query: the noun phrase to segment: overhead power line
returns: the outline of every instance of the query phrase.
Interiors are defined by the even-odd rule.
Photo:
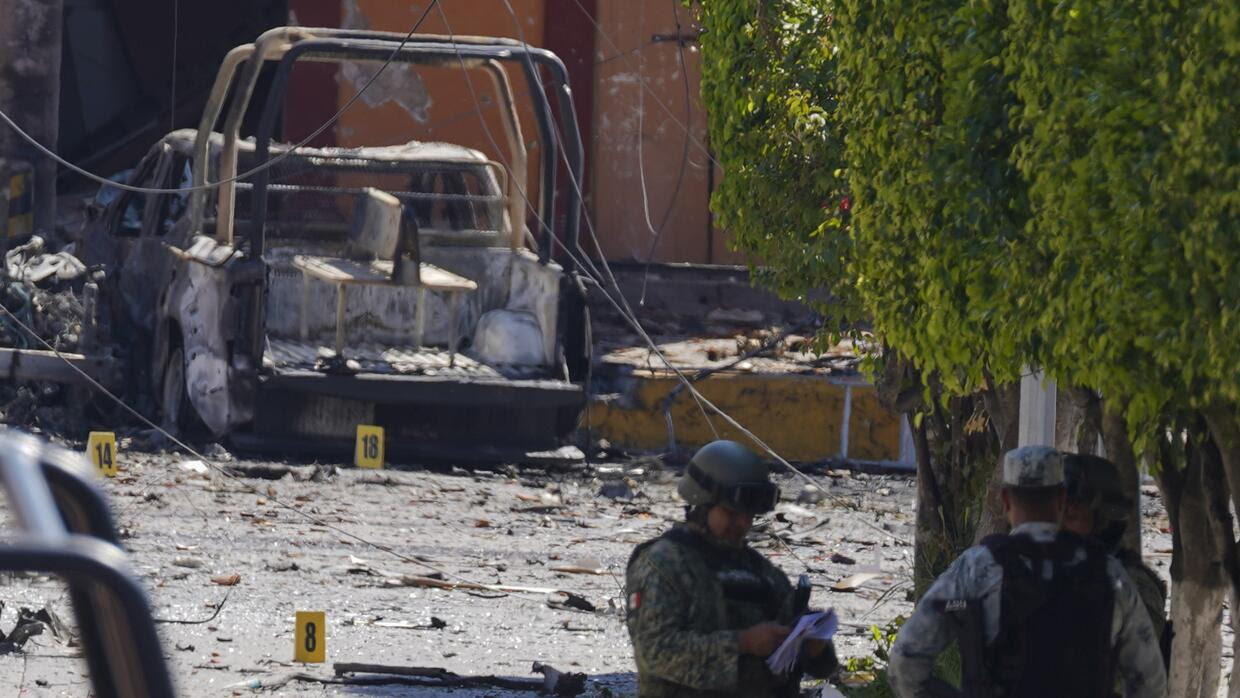
[[[174,194],[213,190],[226,184],[246,179],[271,167],[303,148],[333,125],[352,107],[380,76],[405,46],[428,16],[431,10],[438,6],[440,0],[432,0],[414,25],[376,71],[348,101],[330,118],[305,138],[286,150],[282,151],[266,162],[242,173],[224,180],[193,186],[174,188],[158,188],[142,187],[115,181],[91,172],[63,158],[23,130],[8,114],[0,109],[0,119],[39,152],[66,168],[88,179],[109,187],[142,194]]]

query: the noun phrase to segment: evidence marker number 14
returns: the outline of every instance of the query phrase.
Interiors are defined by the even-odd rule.
[[[107,477],[113,477],[117,475],[116,440],[114,432],[91,432],[88,437],[87,448],[87,454],[99,473]]]

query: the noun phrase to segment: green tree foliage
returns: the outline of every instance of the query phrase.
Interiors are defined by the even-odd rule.
[[[985,1],[955,3],[877,0],[842,0],[837,7],[840,77],[847,90],[840,102],[841,121],[848,132],[845,156],[856,201],[854,234],[856,251],[851,269],[867,310],[883,340],[907,355],[924,371],[936,371],[949,391],[965,394],[994,379],[1012,380],[1020,366],[1015,344],[994,342],[1010,320],[997,312],[1014,271],[1011,250],[1021,244],[1029,217],[1024,184],[1009,158],[1018,138],[1006,118],[1014,100],[1000,57],[1005,43],[1006,18]]]
[[[856,297],[846,269],[852,253],[848,229],[851,202],[847,199],[842,132],[836,117],[834,48],[829,38],[830,24],[829,6],[820,2],[770,2],[766,0],[727,0],[703,5],[705,31],[701,38],[704,57],[702,95],[707,109],[710,135],[717,158],[727,174],[712,195],[718,223],[733,233],[736,246],[762,260],[766,282],[786,297],[814,301],[830,294],[833,302],[814,304],[841,319],[848,319]]]
[[[1044,262],[1018,282],[1023,294],[1044,300],[1020,317],[1040,339],[1035,358],[1057,376],[1126,400],[1129,420],[1150,427],[1177,394],[1186,395],[1173,369],[1160,363],[1158,345],[1169,339],[1190,301],[1180,283],[1180,222],[1165,218],[1166,170],[1172,134],[1171,78],[1174,49],[1160,38],[1175,33],[1178,12],[1151,3],[1105,0],[1044,7],[1032,2],[1013,2],[1009,10],[1013,21],[1008,69],[1020,100],[1012,121],[1025,135],[1013,158],[1028,185],[1036,235],[1031,255]]]
[[[934,2],[923,0],[716,0],[703,6],[704,91],[714,147],[726,173],[713,203],[722,225],[770,268],[775,288],[792,297],[827,288],[849,316],[861,308],[880,338],[956,395],[1014,379],[1025,365],[1039,366],[1064,383],[1092,388],[1120,403],[1139,442],[1173,411],[1240,398],[1240,277],[1230,271],[1240,265],[1240,155],[1236,143],[1240,114],[1233,104],[1240,82],[1240,5],[1225,1],[1080,0],[1050,4],[1030,0]],[[850,213],[834,203],[850,200]]]
[[[1049,261],[1042,276],[1026,290],[1054,300],[1029,318],[1032,331],[1042,338],[1036,359],[1059,376],[1121,399],[1135,434],[1148,435],[1167,412],[1240,397],[1240,327],[1236,313],[1240,284],[1231,271],[1240,259],[1237,218],[1240,195],[1240,156],[1236,142],[1240,116],[1233,103],[1240,83],[1240,7],[1228,2],[1164,3],[1108,1],[1063,3],[1050,12],[1036,3],[1015,3],[1011,73],[1022,104],[1013,121],[1027,134],[1014,159],[1029,184],[1039,254]]]
[[[875,376],[889,407],[917,415],[914,425],[922,499],[918,514],[916,580],[921,589],[971,541],[983,508],[978,507],[1005,434],[986,418],[985,396],[968,396],[967,387],[981,384],[988,361],[976,360],[989,319],[966,306],[970,297],[986,298],[994,272],[984,254],[1002,245],[978,237],[1000,225],[1014,237],[1025,209],[1010,204],[1005,189],[1015,170],[1004,161],[1011,139],[996,117],[975,105],[1003,100],[991,88],[1005,79],[996,66],[978,65],[976,86],[957,85],[967,96],[943,103],[941,56],[926,16],[876,20],[865,36],[850,34],[834,13],[843,8],[820,0],[713,0],[702,4],[703,96],[708,112],[712,144],[725,172],[712,204],[721,224],[733,234],[739,248],[754,254],[768,272],[767,281],[785,297],[831,299],[817,304],[829,330],[871,320],[882,341],[898,346],[875,363]],[[891,50],[866,55],[868,66],[856,62],[845,41],[877,41]],[[951,61],[983,63],[984,52],[961,39]],[[850,187],[868,201],[866,219],[856,218]],[[930,127],[977,113],[983,116],[956,128]],[[944,188],[961,192],[949,205],[937,200]],[[918,32],[916,52],[901,43]],[[953,160],[976,149],[979,154],[963,164]],[[934,163],[923,157],[926,148],[937,149]],[[969,260],[971,270],[951,266],[958,260]],[[949,236],[939,234],[947,224],[959,227]],[[945,385],[962,396],[950,399]]]
[[[843,300],[849,320],[861,312],[891,356],[914,367],[897,371],[899,381],[923,386],[932,400],[915,405],[919,437],[939,436],[919,445],[919,457],[955,460],[947,471],[919,464],[919,509],[938,491],[971,487],[975,479],[945,477],[979,462],[942,445],[959,443],[977,421],[955,407],[984,405],[993,421],[992,396],[1032,365],[1087,395],[1103,395],[1107,412],[1124,416],[1137,453],[1164,460],[1163,490],[1176,525],[1176,570],[1192,577],[1181,550],[1209,548],[1180,534],[1208,519],[1222,536],[1218,555],[1240,591],[1240,565],[1223,490],[1240,506],[1240,202],[1240,4],[1232,0],[954,0],[708,0],[701,9],[705,25],[703,93],[710,111],[711,139],[726,173],[713,207],[744,248],[772,266],[778,289],[800,295],[824,287]],[[833,219],[828,201],[851,198],[851,218]],[[967,517],[968,497],[942,509]],[[921,486],[927,472],[938,481]]]

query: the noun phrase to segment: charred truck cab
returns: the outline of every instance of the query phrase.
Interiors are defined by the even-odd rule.
[[[220,70],[198,130],[171,132],[136,168],[130,182],[164,189],[226,181],[217,189],[145,197],[126,193],[110,203],[82,241],[89,263],[107,268],[116,335],[142,338],[150,350],[135,351],[164,423],[184,431],[198,429],[247,449],[321,452],[351,449],[358,424],[384,426],[389,452],[419,457],[511,458],[558,449],[573,432],[582,408],[589,351],[584,287],[576,274],[550,259],[553,244],[575,245],[582,203],[574,186],[555,186],[561,147],[574,179],[581,181],[583,155],[564,65],[552,53],[500,38],[414,36],[401,48],[402,35],[365,31],[285,27],[231,51]],[[294,64],[299,61],[368,63],[375,69],[389,57],[395,63],[488,74],[497,92],[507,150],[503,164],[460,144],[422,142],[380,147],[291,149],[272,140]],[[531,91],[539,148],[537,220],[550,221],[559,203],[566,214],[560,230],[527,228],[527,152],[508,70],[548,89]],[[256,136],[243,140],[239,132],[264,65],[274,65],[274,76],[259,112]],[[228,180],[279,158],[247,181]]]

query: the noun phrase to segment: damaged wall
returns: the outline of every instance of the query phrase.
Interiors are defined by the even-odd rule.
[[[58,124],[63,3],[59,0],[0,0],[0,91],[0,107],[35,139],[54,151],[58,150]],[[51,231],[55,219],[56,163],[39,155],[6,126],[0,132],[0,157],[29,162],[34,166],[34,225],[36,230]]]
[[[593,145],[593,175],[595,184],[592,209],[605,254],[611,260],[646,262],[657,230],[672,206],[653,256],[654,261],[729,264],[743,263],[743,257],[727,250],[725,234],[712,228],[708,205],[712,179],[711,162],[702,149],[690,142],[679,193],[675,187],[685,154],[686,134],[680,124],[687,124],[694,139],[704,145],[707,140],[705,113],[700,102],[700,57],[695,37],[697,29],[690,11],[662,0],[636,0],[624,3],[600,3],[598,20],[604,32],[615,44],[600,36],[597,42],[595,72],[595,141]],[[687,70],[688,86],[680,63],[682,52]],[[683,53],[675,37],[683,37]],[[642,95],[642,80],[650,90]]]
[[[658,228],[672,203],[684,151],[685,133],[678,121],[689,124],[694,140],[706,144],[706,123],[698,95],[700,66],[691,11],[663,0],[627,0],[623,2],[591,2],[587,0],[511,0],[525,35],[519,33],[505,7],[486,0],[465,0],[442,4],[454,33],[508,37],[555,49],[571,70],[581,129],[586,145],[586,210],[596,225],[605,257],[617,261],[647,261],[653,237],[647,224],[637,152],[641,145],[651,225]],[[334,142],[344,146],[391,144],[414,138],[457,142],[502,160],[479,123],[469,86],[456,71],[415,71],[403,67],[389,79],[383,78],[343,117],[335,130]],[[698,146],[690,145],[681,185],[653,258],[658,262],[742,264],[743,257],[727,249],[727,234],[713,228],[707,205],[713,176],[708,158]],[[426,8],[426,1],[394,3],[383,0],[340,0],[340,26],[406,32]],[[537,171],[540,146],[523,79],[513,80],[529,152],[530,200],[537,203]],[[474,71],[473,86],[495,141],[505,144],[489,79]],[[362,64],[339,71],[337,104],[343,104],[372,73],[373,66]],[[419,32],[444,34],[447,29],[438,10],[432,10]],[[686,112],[685,73],[681,68],[677,34],[685,36],[684,57],[688,70],[689,106]],[[639,99],[638,67],[652,92]],[[594,14],[603,34],[598,34],[583,9]],[[293,0],[293,12],[312,0]],[[675,115],[675,120],[656,102],[656,97]],[[561,187],[570,187],[561,171]]]
[[[857,379],[837,379],[813,375],[744,373],[729,371],[712,375],[696,384],[703,395],[759,436],[784,457],[801,463],[843,458],[852,461],[911,465],[913,456],[910,433],[904,418],[881,407],[872,387]],[[678,379],[665,371],[638,370],[621,382],[621,392],[598,397],[589,405],[587,418],[593,435],[629,452],[663,452],[669,448],[668,424],[663,403],[678,385]],[[696,403],[683,392],[669,407],[677,448],[693,450],[719,437],[746,442],[747,438],[717,417],[713,421],[718,433],[708,425]]]
[[[469,72],[488,129],[502,149],[498,153],[484,129],[480,127],[473,94],[458,69],[421,69],[392,65],[389,69],[398,68],[391,78],[380,77],[364,97],[347,112],[336,126],[336,142],[343,147],[398,144],[412,139],[450,142],[479,150],[498,163],[511,160],[491,81],[485,73],[475,70]],[[426,9],[426,1],[395,3],[385,0],[342,0],[342,27],[406,33]],[[466,2],[440,3],[454,34],[519,38],[507,10],[497,3]],[[539,148],[536,127],[524,78],[509,70],[529,153],[527,198],[536,203]],[[522,22],[526,40],[537,46],[543,42],[543,0],[510,0]],[[348,101],[379,65],[374,62],[342,68],[337,82],[338,104]],[[418,32],[430,34],[447,34],[447,29],[438,10],[432,10]]]

